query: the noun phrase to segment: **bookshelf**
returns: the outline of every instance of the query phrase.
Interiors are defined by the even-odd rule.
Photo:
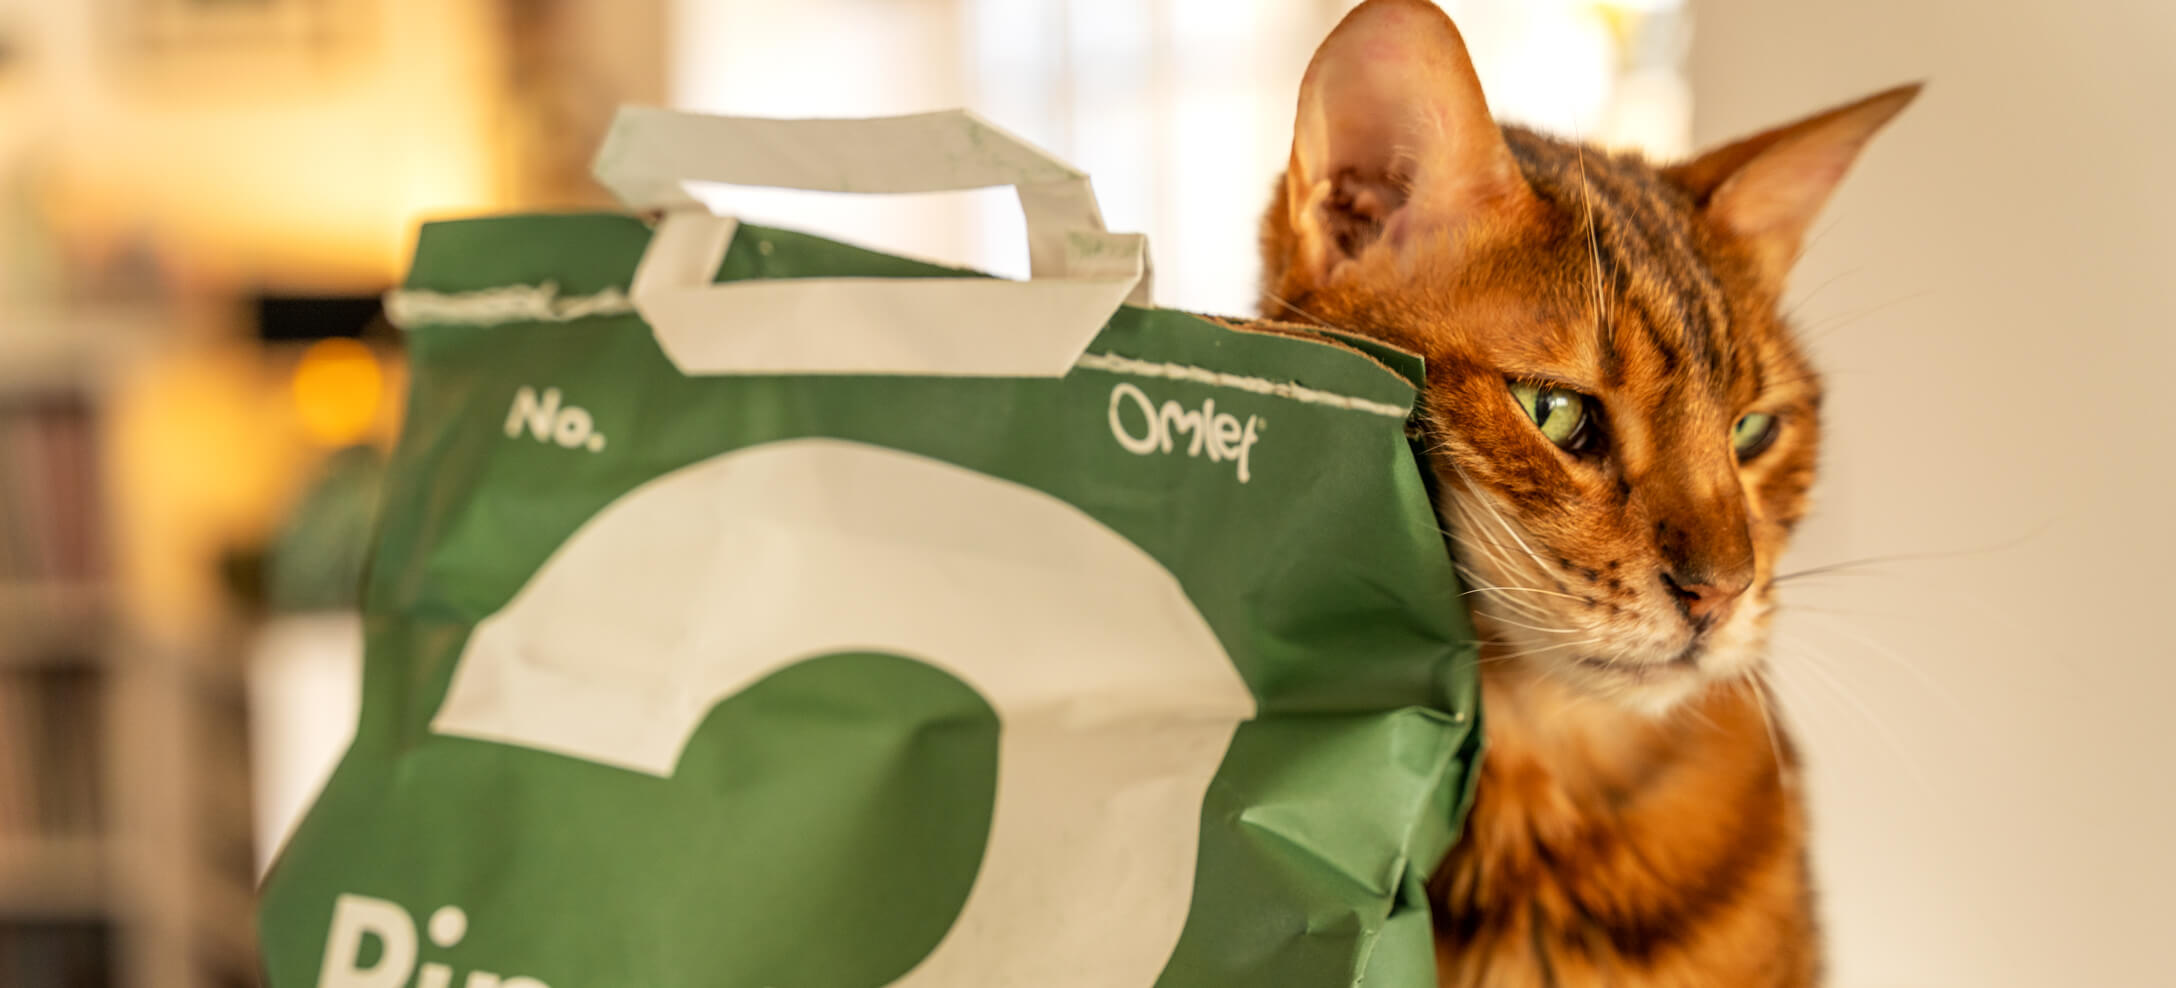
[[[107,441],[115,372],[130,341],[143,337],[125,327],[154,317],[78,314],[58,326],[16,316],[0,323],[0,986],[7,988],[238,988],[256,983],[249,917],[252,895],[246,725],[236,648],[216,631],[185,641],[139,633],[116,570],[112,449]]]

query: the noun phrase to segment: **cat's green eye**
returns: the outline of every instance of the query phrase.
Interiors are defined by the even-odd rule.
[[[1765,450],[1773,441],[1777,432],[1777,421],[1774,416],[1766,413],[1753,412],[1742,416],[1736,423],[1732,431],[1732,443],[1738,459],[1742,461],[1748,460]]]
[[[1569,451],[1584,451],[1591,435],[1591,424],[1587,398],[1579,393],[1526,381],[1513,380],[1507,383],[1514,398],[1546,439]]]

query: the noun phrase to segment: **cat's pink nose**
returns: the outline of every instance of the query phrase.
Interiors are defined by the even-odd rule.
[[[1751,582],[1750,570],[1701,575],[1706,578],[1683,583],[1678,576],[1667,572],[1663,574],[1663,581],[1691,619],[1697,624],[1706,625],[1728,610],[1729,605],[1747,590]]]

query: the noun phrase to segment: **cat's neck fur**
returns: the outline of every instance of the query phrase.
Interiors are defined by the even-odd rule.
[[[1750,686],[1720,685],[1663,715],[1652,716],[1579,694],[1513,663],[1485,663],[1482,686],[1489,745],[1466,834],[1436,878],[1441,984],[1501,988],[1627,983],[1710,985],[1813,984],[1818,968],[1814,937],[1748,936],[1743,923],[1808,922],[1810,890],[1803,859],[1803,823],[1790,752]]]
[[[1686,715],[1682,710],[1654,717],[1571,688],[1522,664],[1484,663],[1483,684],[1491,757],[1515,756],[1533,760],[1550,777],[1550,783],[1575,804],[1607,808],[1635,795],[1661,763],[1671,757],[1673,726]]]

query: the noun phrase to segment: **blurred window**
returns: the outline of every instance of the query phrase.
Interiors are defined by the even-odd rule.
[[[1230,313],[1252,311],[1257,267],[1255,229],[1287,153],[1298,82],[1315,45],[1352,3],[1320,0],[808,0],[793,4],[737,0],[678,0],[673,96],[694,109],[778,116],[867,116],[963,105],[1080,165],[1092,174],[1110,226],[1151,234],[1161,305]],[[1444,7],[1458,19],[1499,118],[1669,158],[1684,153],[1689,135],[1689,94],[1682,67],[1688,35],[1682,0],[1445,0]],[[732,191],[717,194],[719,205],[745,216],[1020,277],[1027,265],[1017,210],[1008,193],[960,194],[886,203],[817,194]]]

